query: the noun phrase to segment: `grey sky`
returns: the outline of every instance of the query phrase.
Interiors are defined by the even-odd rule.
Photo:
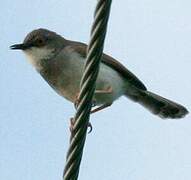
[[[50,180],[61,179],[68,145],[69,133],[69,119],[75,113],[73,105],[55,93],[26,60],[22,52],[10,51],[8,47],[12,44],[21,42],[27,33],[32,30],[41,27],[55,31],[69,39],[88,42],[93,13],[96,1],[85,0],[73,1],[43,0],[39,1],[19,0],[7,0],[1,2],[0,20],[1,48],[0,77],[1,86],[0,121],[0,179],[29,180]],[[137,104],[131,102],[125,98],[120,98],[111,108],[90,117],[94,130],[87,138],[79,179],[84,180],[128,180],[190,180],[191,164],[190,150],[191,146],[191,114],[179,121],[164,121],[153,115]],[[191,22],[191,2],[187,0],[152,1],[148,0],[121,0],[113,1],[105,47],[105,51],[120,61],[140,78],[149,89],[166,97],[183,104],[191,111],[191,71]]]

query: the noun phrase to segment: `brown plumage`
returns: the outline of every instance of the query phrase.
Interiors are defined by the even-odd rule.
[[[80,80],[82,76],[86,53],[87,45],[83,43],[67,40],[54,32],[44,29],[38,29],[29,33],[22,44],[13,45],[11,49],[22,49],[29,58],[31,62],[37,70],[44,78],[59,94],[74,103],[79,92]],[[107,107],[113,103],[117,99],[123,95],[136,102],[142,105],[153,113],[162,118],[182,118],[189,112],[186,108],[179,104],[148,91],[145,85],[131,72],[119,62],[110,56],[103,54],[101,60],[100,69],[96,83],[96,89],[94,97],[95,105],[101,105],[101,107]]]

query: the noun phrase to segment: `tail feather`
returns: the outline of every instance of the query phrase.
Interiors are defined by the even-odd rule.
[[[137,96],[131,96],[130,98],[144,106],[145,108],[149,109],[152,113],[157,115],[161,117],[162,118],[173,118],[171,119],[181,118],[188,114],[188,110],[184,107],[181,105],[177,103],[162,97],[158,95],[148,91],[144,91],[140,90]]]

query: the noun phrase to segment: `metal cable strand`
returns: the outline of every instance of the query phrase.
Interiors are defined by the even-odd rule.
[[[94,94],[96,81],[99,70],[99,66],[103,50],[105,37],[107,28],[107,24],[110,12],[110,9],[112,0],[99,0],[96,7],[94,17],[94,21],[91,32],[91,37],[89,45],[87,49],[87,54],[85,67],[80,86],[81,89],[78,100],[79,101],[76,113],[74,119],[74,124],[73,129],[71,135],[70,146],[67,155],[66,163],[63,176],[63,180],[77,180],[78,178],[80,165],[82,157],[87,131],[88,124],[92,105],[92,99]]]

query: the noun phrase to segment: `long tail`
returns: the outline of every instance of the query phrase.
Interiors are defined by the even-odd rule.
[[[167,99],[155,94],[151,92],[142,90],[138,90],[138,94],[137,92],[136,95],[131,96],[130,97],[128,93],[126,96],[135,101],[139,103],[152,112],[152,113],[157,115],[161,117],[162,118],[173,118],[171,119],[181,118],[188,114],[188,110],[186,108],[179,104]]]

